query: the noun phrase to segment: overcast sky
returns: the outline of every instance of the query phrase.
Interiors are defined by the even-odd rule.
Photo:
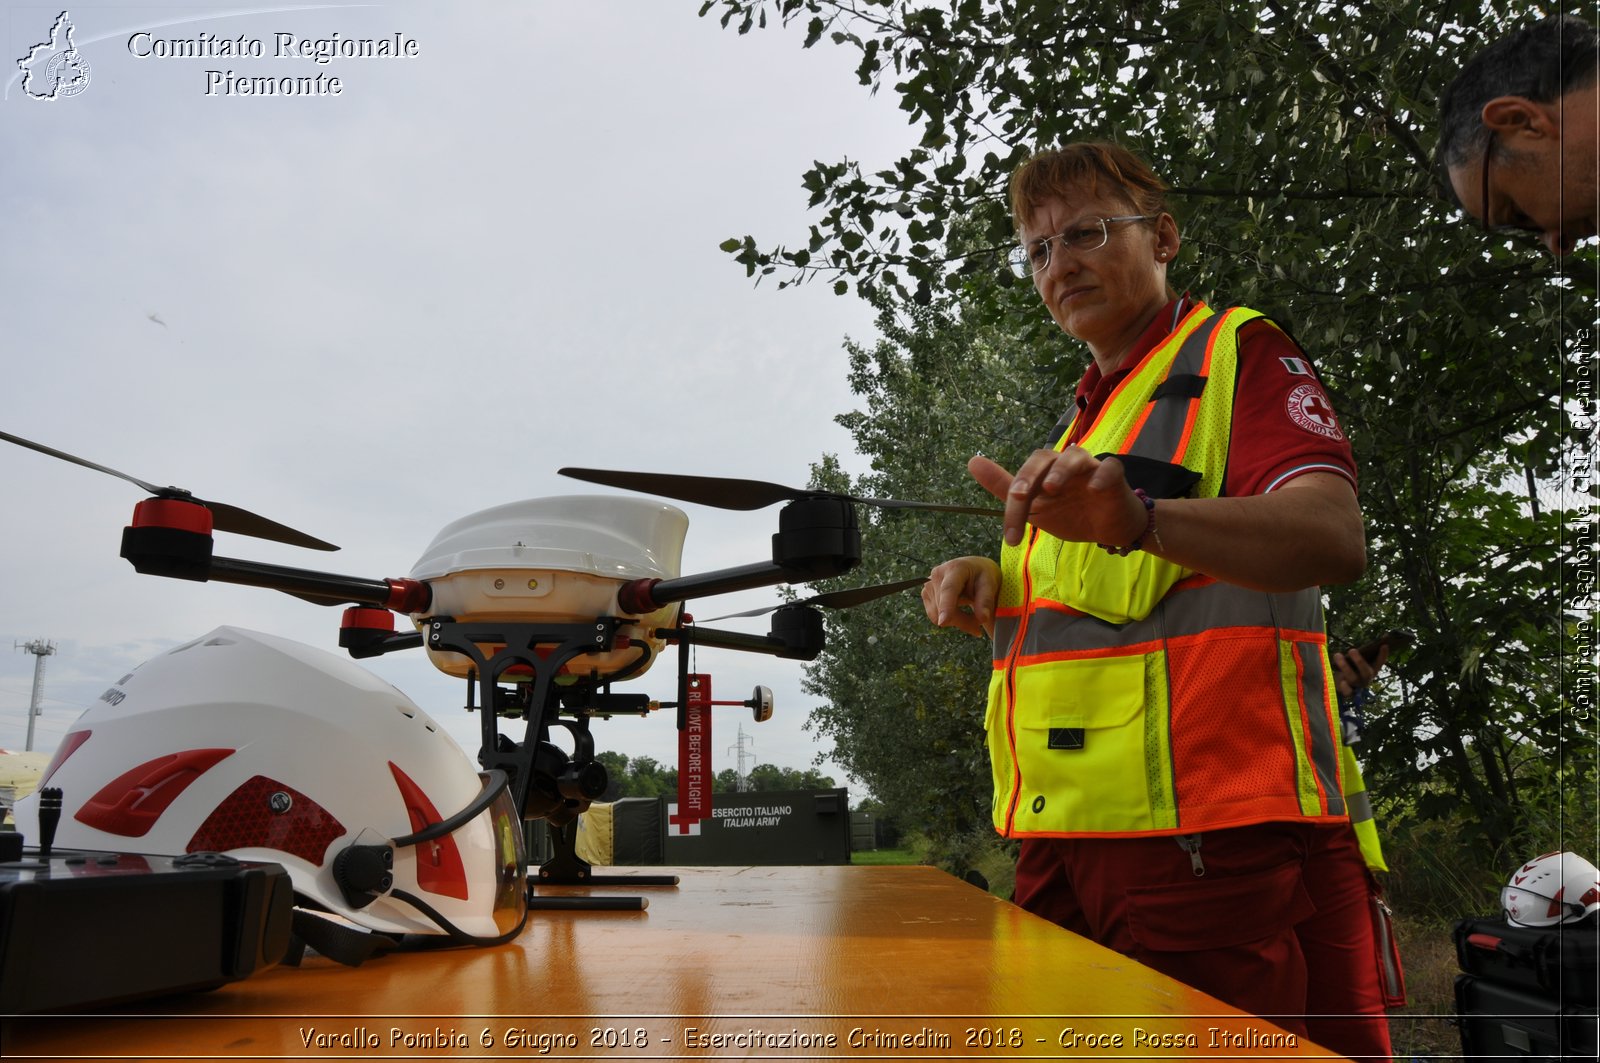
[[[808,221],[800,177],[813,160],[892,161],[913,136],[890,96],[875,98],[855,82],[851,55],[823,44],[806,52],[799,32],[733,33],[695,15],[701,0],[545,0],[281,6],[217,3],[80,3],[67,8],[90,80],[77,94],[33,100],[15,61],[49,36],[61,6],[7,3],[0,131],[4,358],[0,428],[144,478],[251,509],[343,546],[327,555],[219,533],[216,553],[374,578],[406,576],[438,529],[464,514],[520,498],[601,491],[554,475],[564,465],[690,472],[802,484],[824,451],[861,467],[834,415],[851,408],[842,340],[873,336],[869,309],[822,286],[756,289],[717,244],[749,232],[765,242],[803,239]],[[52,750],[80,710],[133,665],[225,623],[271,632],[335,651],[339,613],[268,591],[140,576],[118,554],[120,535],[142,493],[130,483],[0,444],[4,551],[0,565],[0,747],[22,749],[35,658],[14,643],[53,640],[34,749]],[[802,665],[761,656],[700,650],[719,697],[744,697],[758,681],[777,692],[775,720],[756,728],[742,709],[721,709],[712,746],[725,768],[742,718],[757,761],[804,769],[823,748],[802,727],[812,701],[799,691]],[[685,573],[767,560],[778,509],[733,514],[690,504]],[[370,662],[476,752],[476,718],[462,711],[463,687],[411,652]],[[303,39],[404,37],[418,54],[402,58],[274,59],[278,33]],[[675,761],[673,720],[664,715],[596,723],[599,748]],[[287,98],[226,95],[228,70],[236,77],[338,77],[341,94]],[[263,57],[141,55],[202,38],[260,40]],[[701,603],[701,616],[777,601],[764,590]],[[630,690],[673,697],[672,655]]]

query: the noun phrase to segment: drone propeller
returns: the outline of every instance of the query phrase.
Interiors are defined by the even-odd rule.
[[[569,467],[558,470],[559,474],[588,482],[671,498],[730,510],[756,510],[779,502],[819,497],[836,498],[886,509],[916,509],[989,516],[1002,516],[1003,510],[938,503],[859,497],[831,491],[793,488],[764,481],[703,476],[590,469]]]
[[[192,502],[202,505],[211,512],[213,528],[238,534],[319,550],[338,550],[337,546],[235,506],[201,499],[181,488],[157,486],[125,473],[14,435],[0,431],[0,438],[26,448],[125,480],[158,497]]]
[[[777,604],[712,618],[707,623],[728,619],[763,615],[791,605],[810,606],[821,606],[827,608],[849,608],[927,583],[927,577],[918,577],[893,583],[869,586],[820,594],[804,600]]]

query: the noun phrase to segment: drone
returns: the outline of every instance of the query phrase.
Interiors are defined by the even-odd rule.
[[[503,771],[524,821],[545,820],[552,828],[554,856],[539,869],[541,883],[606,885],[575,852],[576,820],[610,785],[605,766],[596,759],[590,721],[675,708],[680,736],[679,801],[671,824],[682,832],[711,813],[709,714],[715,706],[745,706],[759,723],[773,715],[772,691],[759,685],[746,701],[713,700],[708,674],[690,672],[688,648],[702,646],[811,662],[825,647],[821,608],[848,608],[921,585],[926,577],[833,592],[716,619],[772,614],[765,636],[700,626],[684,609],[689,600],[780,584],[800,584],[845,575],[862,561],[857,506],[998,516],[997,509],[855,496],[744,479],[567,467],[558,473],[588,483],[730,510],[752,511],[782,503],[769,560],[692,575],[679,572],[689,517],[666,502],[614,495],[568,495],[521,500],[469,514],[442,528],[407,577],[373,579],[219,556],[212,535],[218,530],[314,550],[337,550],[335,545],[241,508],[154,483],[2,431],[0,439],[131,482],[147,493],[123,533],[120,553],[139,573],[202,582],[225,582],[280,591],[321,606],[344,606],[337,643],[355,659],[420,648],[440,671],[466,682],[468,711],[480,711],[482,769]],[[679,648],[676,701],[613,690],[613,684],[642,677],[669,644]],[[523,720],[521,739],[501,732],[501,722]],[[550,739],[557,729],[567,732],[571,753]],[[631,885],[676,884],[670,876],[659,882],[629,877]],[[397,629],[396,613],[411,620],[411,630]]]

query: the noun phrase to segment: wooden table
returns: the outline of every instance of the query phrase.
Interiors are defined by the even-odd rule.
[[[503,947],[388,955],[351,969],[312,955],[300,969],[279,967],[208,993],[166,998],[100,1015],[8,1018],[3,1029],[5,1057],[370,1059],[399,1057],[617,1059],[809,1059],[1236,1058],[1329,1057],[1326,1051],[1087,941],[931,867],[640,868],[637,873],[681,875],[679,887],[632,890],[649,898],[643,912],[537,912],[519,939]],[[627,894],[620,888],[544,888],[544,894]]]

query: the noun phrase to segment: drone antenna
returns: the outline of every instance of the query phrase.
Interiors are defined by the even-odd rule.
[[[56,652],[55,644],[44,639],[36,639],[25,643],[14,643],[14,649],[22,649],[35,655],[35,661],[31,700],[28,712],[25,751],[32,752],[36,717],[42,713],[41,707],[45,658]]]

